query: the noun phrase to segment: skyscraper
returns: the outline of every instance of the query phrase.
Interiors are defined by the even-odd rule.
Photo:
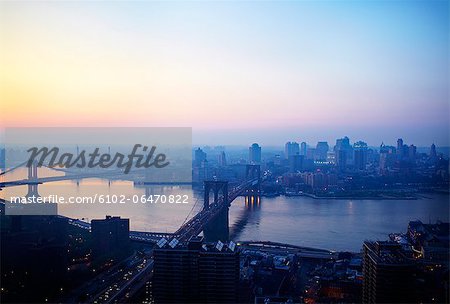
[[[404,146],[403,139],[399,138],[397,141],[397,149],[396,153],[397,155],[397,159],[402,160],[404,158],[405,154],[405,150]]]
[[[344,138],[341,138],[336,140],[336,144],[334,148],[335,151],[340,150],[346,150],[351,147],[349,139],[346,135]]]
[[[307,153],[307,146],[306,142],[302,142],[301,144],[300,151],[300,155],[302,155],[306,157]]]
[[[329,149],[329,146],[327,142],[323,141],[322,142],[318,142],[316,148],[316,160],[325,161],[326,161],[327,157],[327,153]]]
[[[408,152],[410,161],[415,161],[416,158],[417,148],[415,145],[411,144],[408,149]]]
[[[367,145],[365,142],[359,141],[354,144],[354,164],[356,169],[359,170],[364,170],[366,169],[367,159]]]
[[[203,238],[199,237],[194,237],[185,245],[173,240],[170,242],[160,242],[156,249],[154,249],[154,273],[152,285],[153,296],[156,304],[161,303],[237,303],[240,271],[239,264],[239,253],[232,241],[227,245],[221,242],[213,243],[203,243]]]
[[[119,217],[106,216],[106,219],[95,219],[91,221],[91,226],[93,245],[92,252],[94,260],[101,262],[110,259],[119,259],[125,256],[128,252],[130,244],[129,233],[129,219],[122,219]]]
[[[434,143],[431,145],[430,152],[430,158],[432,159],[436,159],[437,157],[436,147]]]
[[[226,156],[225,152],[223,151],[221,151],[218,155],[218,165],[221,166],[225,166],[227,165]]]
[[[402,250],[400,244],[393,242],[383,242],[379,241],[375,242],[366,241],[363,245],[363,273],[364,277],[363,286],[363,303],[409,303],[416,302],[413,288],[415,264]]]
[[[345,172],[347,165],[347,150],[343,149],[339,149],[336,153],[337,153],[336,158],[336,163],[338,167],[340,172]]]
[[[199,167],[201,166],[202,162],[206,161],[207,155],[202,149],[198,148],[195,150],[194,161],[194,166]]]
[[[401,138],[400,137],[397,141],[397,154],[402,153],[401,150],[402,152],[403,146],[403,139]]]
[[[261,148],[257,143],[253,143],[249,148],[249,163],[254,164],[260,164],[261,162]]]
[[[395,147],[391,146],[386,146],[383,142],[380,146],[380,152],[379,150],[380,155],[379,162],[379,173],[383,175],[385,175],[388,171],[388,169],[394,165],[396,159],[395,152],[396,151]]]
[[[292,156],[295,155],[300,154],[300,150],[299,145],[297,142],[287,142],[285,145],[285,158],[288,159]]]
[[[289,162],[289,171],[292,172],[296,172],[300,170],[302,170],[304,157],[305,156],[297,154],[289,157],[288,164]]]
[[[336,140],[336,143],[334,147],[334,151],[336,155],[336,158],[338,159],[339,157],[339,151],[345,151],[345,153],[341,153],[341,155],[345,155],[346,157],[345,164],[348,165],[353,164],[353,149],[351,145],[350,146],[350,141],[348,137],[346,136],[344,137]],[[344,166],[340,166],[341,169]],[[337,162],[338,163],[340,162],[337,160]],[[343,162],[340,163],[343,164]]]

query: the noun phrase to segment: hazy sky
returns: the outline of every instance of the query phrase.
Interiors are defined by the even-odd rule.
[[[268,145],[281,144],[289,140],[305,141],[330,140],[347,135],[354,141],[362,139],[376,146],[383,140],[393,145],[399,136],[408,143],[449,145],[449,46],[449,1],[356,1],[216,2],[128,2],[0,2],[0,74],[1,126],[192,126],[196,144],[249,144],[255,141]]]

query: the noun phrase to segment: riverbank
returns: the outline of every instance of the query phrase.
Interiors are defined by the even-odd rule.
[[[334,196],[322,195],[318,195],[307,193],[297,193],[293,194],[277,194],[261,195],[262,197],[271,198],[279,196],[290,197],[308,197],[314,199],[321,199],[344,200],[416,200],[422,197],[414,196],[391,196],[387,195],[379,196],[353,196],[349,195],[345,196]]]

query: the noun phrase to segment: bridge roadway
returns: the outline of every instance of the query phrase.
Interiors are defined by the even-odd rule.
[[[111,171],[95,172],[77,173],[69,174],[61,176],[55,176],[38,178],[30,179],[26,179],[11,181],[6,181],[0,182],[0,189],[2,188],[9,187],[26,185],[35,184],[41,184],[50,182],[54,182],[68,180],[77,180],[87,178],[104,178],[113,176],[119,174],[123,174],[123,172],[118,170]]]
[[[148,243],[155,243],[164,237],[167,239],[173,238],[174,234],[172,233],[149,232],[134,231],[130,231],[129,235],[131,240],[134,241]],[[72,219],[68,218],[69,224],[82,229],[89,230],[91,229],[91,224],[77,219]]]
[[[198,235],[210,221],[216,217],[223,209],[229,207],[232,201],[244,192],[248,188],[255,185],[259,182],[258,178],[253,178],[245,181],[228,192],[228,201],[224,202],[223,196],[219,197],[217,202],[210,204],[208,208],[204,208],[198,213],[188,221],[181,226],[173,235],[180,241],[187,241],[190,237]]]
[[[192,236],[198,235],[203,229],[205,225],[221,212],[224,208],[228,208],[232,201],[245,191],[249,187],[256,185],[259,181],[257,177],[246,181],[228,192],[228,200],[225,202],[222,195],[216,202],[203,209],[188,221],[181,226],[174,234],[164,233],[154,233],[130,231],[130,239],[134,241],[147,242],[155,242],[164,237],[168,239],[175,237],[181,241],[186,241]],[[153,259],[143,259],[138,269],[130,271],[130,276],[124,278],[101,289],[102,291],[89,300],[88,303],[112,303],[123,302],[123,299],[128,297],[129,294],[133,294],[140,288],[141,288],[152,274],[153,266]],[[79,220],[69,219],[69,223],[83,229],[91,229],[90,224]]]
[[[224,202],[223,196],[220,197],[217,202],[210,204],[208,209],[203,209],[180,227],[176,232],[172,233],[148,232],[134,231],[130,231],[130,239],[133,241],[148,243],[154,243],[158,241],[162,238],[170,239],[175,237],[180,241],[187,241],[190,237],[195,236],[201,233],[206,225],[225,208],[230,206],[231,202],[244,192],[248,187],[258,184],[258,178],[254,178],[245,181],[238,186],[234,187],[228,194],[228,202]],[[90,230],[91,226],[90,224],[80,220],[73,219],[69,219],[69,224],[83,229]]]

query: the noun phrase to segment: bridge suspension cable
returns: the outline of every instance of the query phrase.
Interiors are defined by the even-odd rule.
[[[182,226],[187,222],[189,217],[195,208],[197,204],[200,200],[200,198],[197,198],[193,206],[188,214],[184,220],[181,226]]]
[[[20,167],[21,167],[27,163],[27,161],[24,162],[14,167],[10,168],[9,169],[2,172],[0,172],[0,176],[15,170]]]

